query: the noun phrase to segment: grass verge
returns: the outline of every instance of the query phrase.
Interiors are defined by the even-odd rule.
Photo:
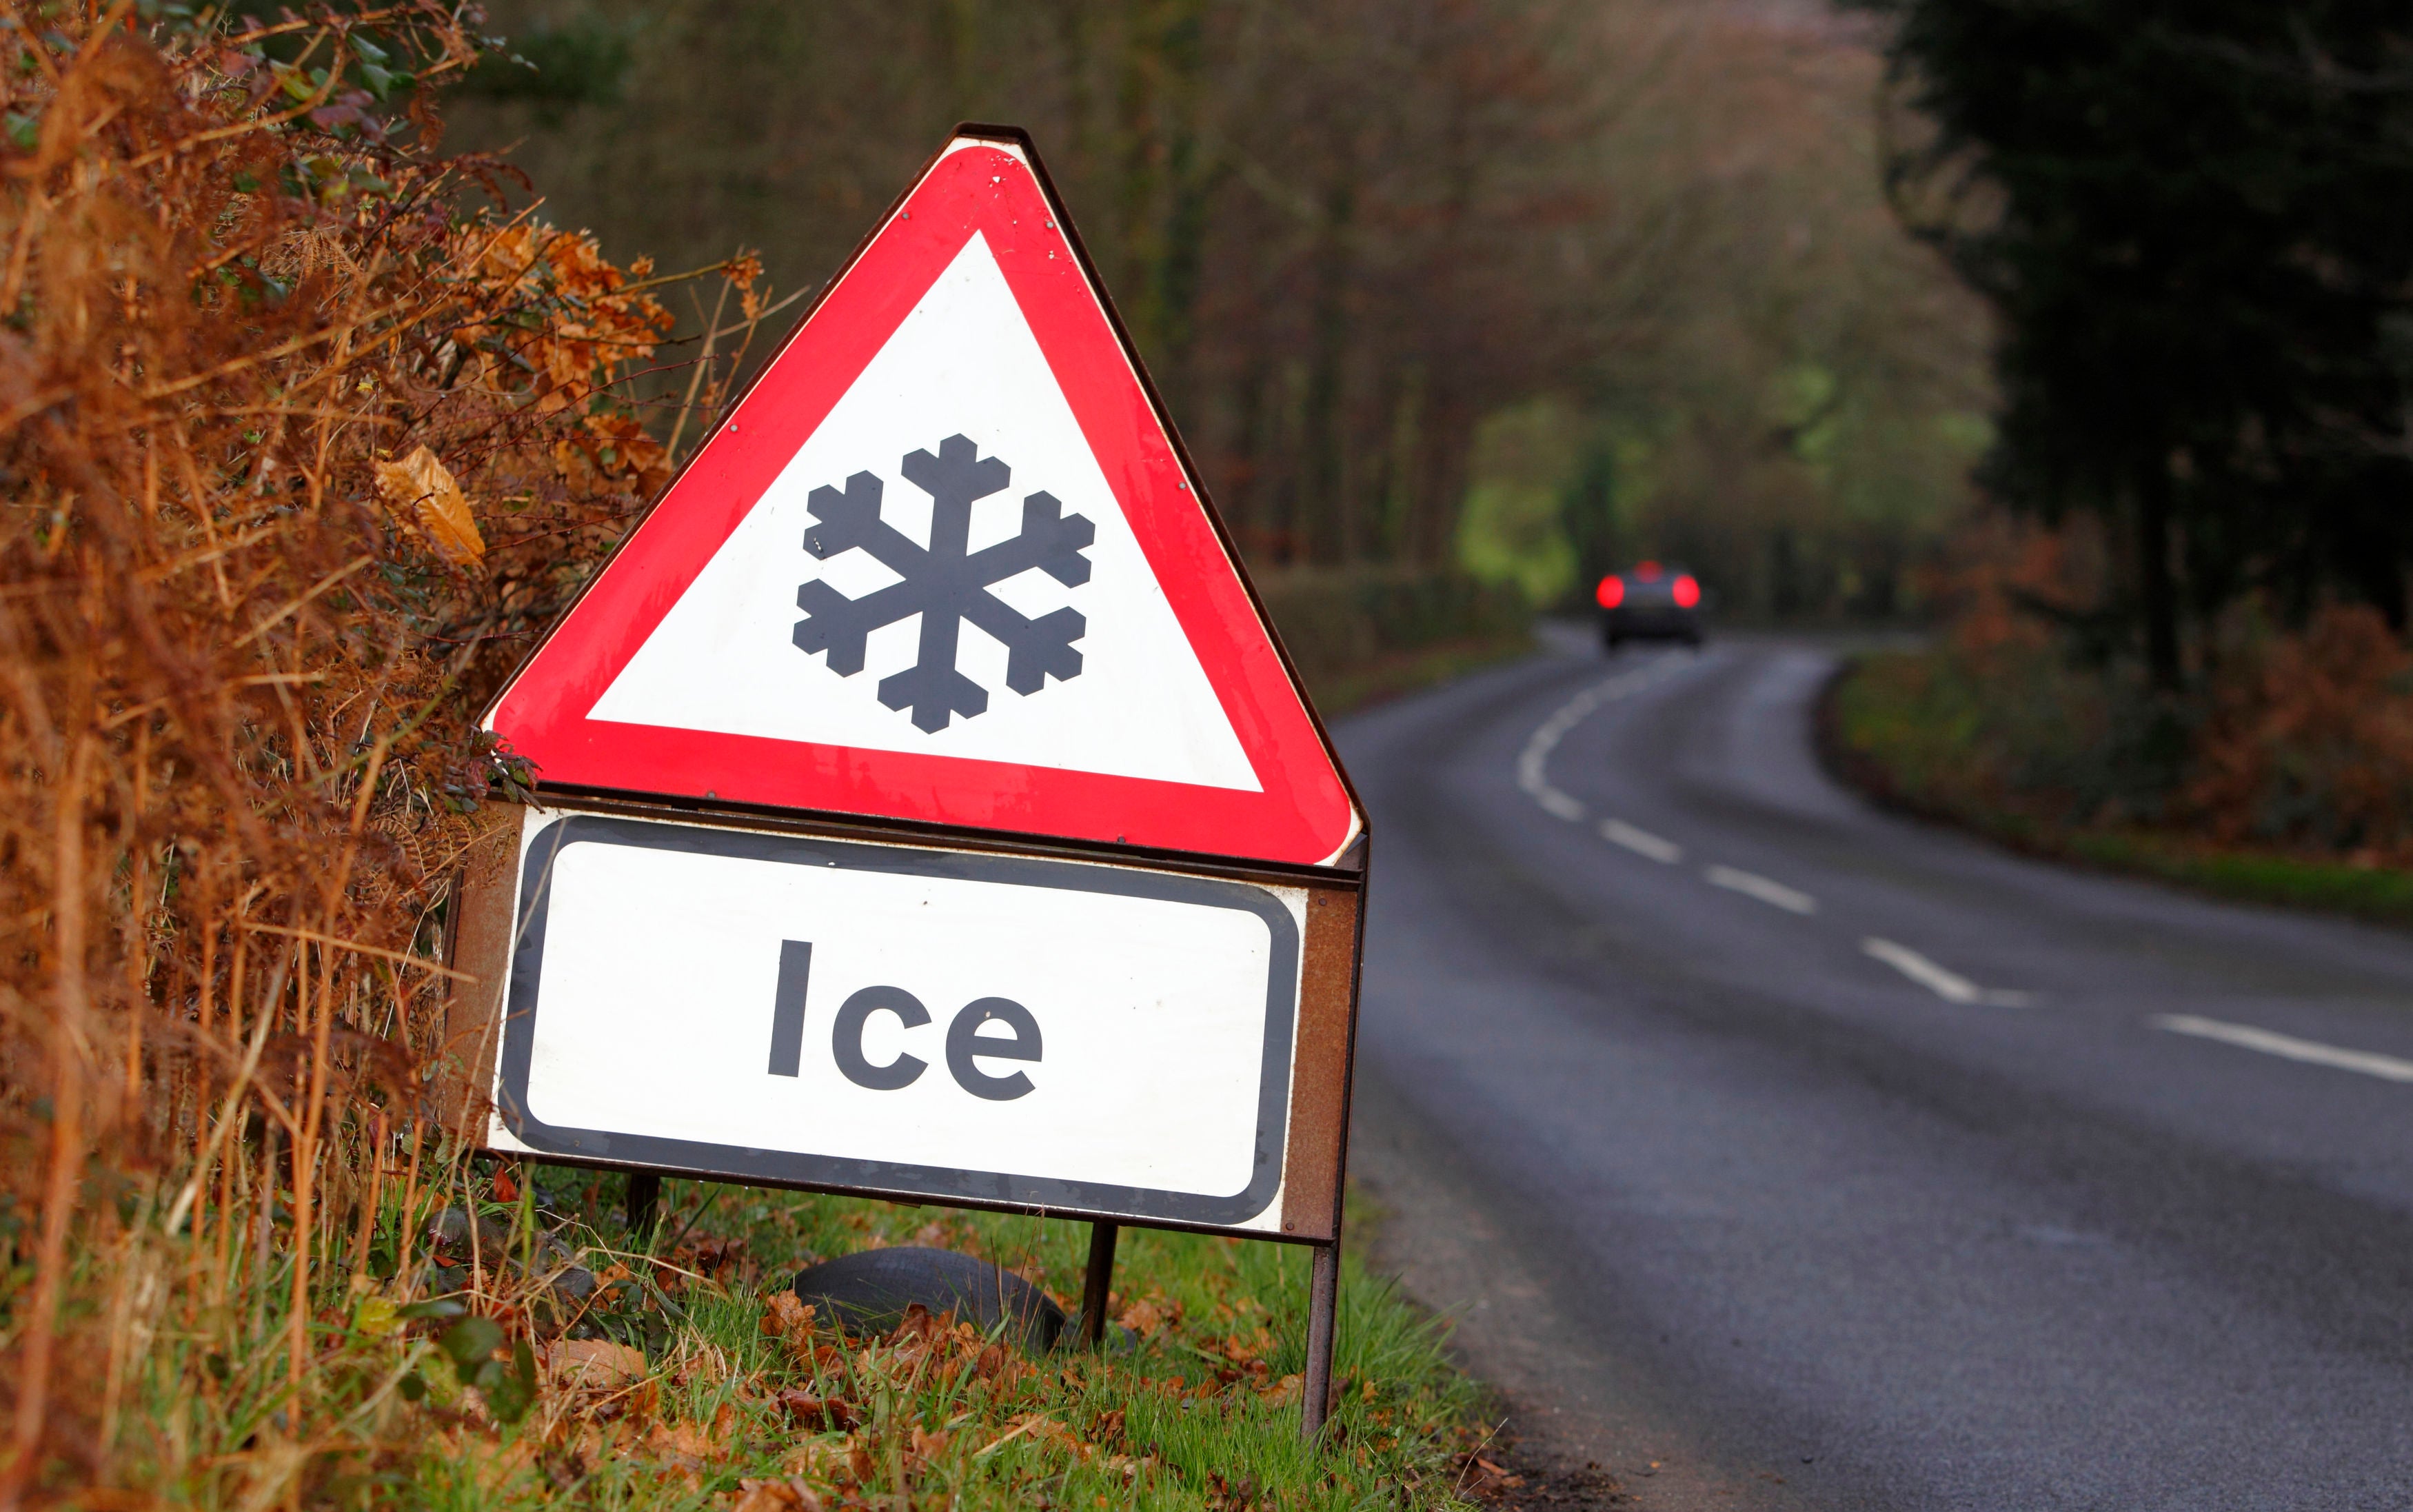
[[[1512,634],[1482,637],[1381,656],[1341,671],[1327,673],[1312,680],[1310,690],[1320,714],[1333,719],[1394,697],[1401,696],[1529,653],[1535,645],[1530,630]]]
[[[2413,873],[2319,856],[2221,845],[2186,833],[2133,826],[2090,825],[2069,822],[1991,788],[1973,777],[1991,767],[1976,749],[1981,726],[1976,713],[1926,679],[1886,674],[1916,653],[1887,653],[1848,660],[1828,683],[1816,706],[1816,745],[1828,771],[1888,808],[1964,828],[2022,852],[2171,882],[2213,897],[2334,913],[2399,926],[2413,926]]]
[[[1496,1478],[1478,1459],[1480,1389],[1446,1360],[1441,1328],[1354,1263],[1344,1267],[1333,1417],[1320,1445],[1298,1440],[1309,1252],[1291,1246],[1140,1230],[1123,1233],[1113,1305],[1120,1326],[1106,1350],[1027,1356],[962,1322],[915,1313],[884,1336],[847,1338],[798,1305],[787,1284],[798,1267],[859,1249],[909,1242],[967,1251],[1018,1272],[1069,1306],[1078,1298],[1087,1224],[684,1181],[666,1181],[657,1249],[649,1255],[617,1222],[621,1177],[523,1166],[480,1182],[481,1232],[422,1208],[407,1227],[417,1257],[403,1255],[404,1212],[391,1204],[369,1249],[392,1273],[355,1280],[348,1310],[319,1308],[309,1431],[292,1430],[274,1270],[225,1294],[191,1334],[163,1340],[145,1407],[182,1470],[158,1490],[190,1503],[485,1509],[573,1503],[613,1508],[807,1512],[842,1507],[1445,1508]]]

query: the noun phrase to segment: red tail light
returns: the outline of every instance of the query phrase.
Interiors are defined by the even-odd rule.
[[[1661,565],[1654,561],[1645,561],[1636,565],[1634,571],[1636,576],[1647,582],[1655,580],[1661,575],[1662,570]]]
[[[1625,586],[1621,577],[1611,574],[1601,580],[1596,591],[1597,603],[1604,609],[1612,609],[1621,605],[1625,594]]]
[[[1671,594],[1676,606],[1689,610],[1696,607],[1701,598],[1701,590],[1695,579],[1689,574],[1683,574],[1677,578],[1671,587]]]

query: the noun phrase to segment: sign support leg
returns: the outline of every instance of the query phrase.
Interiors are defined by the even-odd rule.
[[[1101,1345],[1106,1322],[1112,1268],[1118,1237],[1118,1224],[1102,1222],[1092,1223],[1091,1243],[1085,1275],[1082,1309],[1079,1325],[1081,1344],[1093,1350]]]
[[[1312,1256],[1307,1354],[1303,1387],[1301,1438],[1311,1443],[1319,1435],[1327,1416],[1332,1386],[1332,1366],[1336,1341],[1340,1264],[1340,1241],[1336,1239],[1313,1248]]]
[[[641,1243],[649,1241],[658,1218],[661,1184],[659,1175],[650,1172],[632,1172],[629,1177],[626,1199],[626,1220],[630,1232]]]

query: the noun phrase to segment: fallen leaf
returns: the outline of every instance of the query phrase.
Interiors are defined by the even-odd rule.
[[[1151,1300],[1141,1300],[1126,1308],[1117,1320],[1120,1327],[1143,1337],[1152,1335],[1163,1326],[1163,1316]]]
[[[931,1431],[915,1425],[911,1431],[909,1454],[915,1460],[925,1462],[942,1458],[951,1443],[951,1435],[944,1430]]]
[[[762,1328],[763,1332],[786,1338],[801,1346],[809,1342],[817,1314],[815,1307],[802,1302],[792,1290],[782,1288],[771,1297],[762,1318]]]
[[[747,1479],[740,1480],[740,1489],[731,1512],[822,1512],[823,1505],[819,1495],[809,1488],[795,1480]]]
[[[861,1414],[852,1404],[839,1398],[816,1398],[809,1393],[796,1388],[785,1388],[778,1393],[777,1400],[783,1412],[792,1420],[819,1430],[849,1432],[861,1424]]]
[[[390,510],[426,539],[437,554],[454,565],[476,566],[481,562],[486,548],[465,495],[455,479],[423,443],[399,462],[378,462],[376,467],[378,492]]]
[[[644,1355],[631,1346],[602,1340],[567,1340],[553,1342],[542,1350],[541,1359],[546,1371],[561,1386],[571,1387],[614,1388],[644,1377],[648,1368]]]
[[[682,1422],[676,1425],[656,1424],[644,1442],[648,1450],[682,1468],[692,1469],[716,1457],[716,1447],[693,1423]]]

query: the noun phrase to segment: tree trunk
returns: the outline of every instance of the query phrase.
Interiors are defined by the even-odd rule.
[[[1341,401],[1348,334],[1347,297],[1355,202],[1355,186],[1344,166],[1326,192],[1316,250],[1310,360],[1303,408],[1303,443],[1307,455],[1308,556],[1319,564],[1335,564],[1345,558],[1350,539],[1344,497],[1346,431]]]

